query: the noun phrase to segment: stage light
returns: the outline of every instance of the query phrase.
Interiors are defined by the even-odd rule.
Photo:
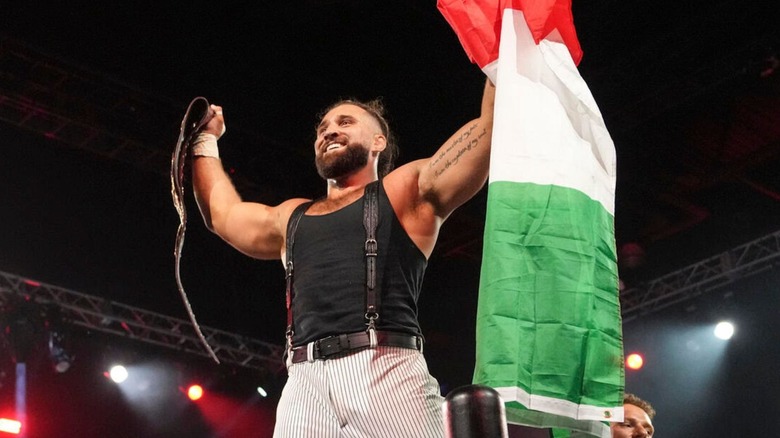
[[[121,383],[125,381],[128,377],[128,371],[124,366],[120,365],[113,365],[110,370],[108,374],[112,381],[116,383]]]
[[[713,332],[716,337],[723,340],[728,340],[733,336],[735,328],[731,322],[724,321],[717,324]]]
[[[258,394],[260,394],[260,396],[264,398],[268,396],[268,394],[266,390],[261,386],[258,386],[257,389]]]
[[[643,364],[643,357],[639,354],[633,353],[628,355],[626,361],[626,366],[631,369],[636,370],[642,368]]]
[[[196,401],[202,398],[204,392],[202,387],[200,385],[194,384],[195,385],[190,385],[187,391],[188,396],[192,401]]]
[[[21,422],[12,419],[0,418],[0,432],[4,432],[12,434],[21,434],[21,426],[22,426]]]
[[[63,373],[69,369],[73,362],[74,356],[67,351],[65,345],[65,337],[63,333],[58,331],[51,331],[49,334],[48,345],[50,358],[56,372]]]

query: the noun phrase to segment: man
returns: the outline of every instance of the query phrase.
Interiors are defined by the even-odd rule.
[[[624,394],[624,421],[620,423],[611,423],[612,438],[635,438],[642,437],[649,438],[653,436],[654,432],[652,421],[655,415],[655,411],[650,403],[630,393]]]
[[[243,202],[220,165],[216,141],[225,130],[221,107],[213,105],[215,115],[193,145],[193,184],[196,198],[207,227],[244,254],[260,259],[281,259],[287,268],[288,282],[288,380],[279,402],[275,437],[307,436],[326,437],[356,436],[441,437],[443,433],[440,390],[422,355],[422,335],[417,318],[417,304],[426,263],[433,250],[442,222],[459,206],[474,196],[487,181],[495,88],[488,80],[484,89],[480,116],[461,127],[431,158],[412,161],[384,175],[379,166],[392,147],[392,137],[379,107],[346,100],[332,107],[323,115],[317,128],[314,149],[317,170],[327,183],[327,195],[310,203],[308,199],[292,199],[275,206]],[[378,205],[375,255],[364,223],[366,199],[375,186]],[[293,212],[304,203],[305,213],[292,221]]]

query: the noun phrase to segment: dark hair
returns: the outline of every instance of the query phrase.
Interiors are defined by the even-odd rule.
[[[378,173],[380,178],[384,177],[394,169],[395,165],[395,161],[398,155],[399,151],[396,141],[395,136],[391,130],[385,116],[385,108],[380,97],[375,99],[365,102],[350,98],[341,100],[329,106],[318,115],[318,119],[320,119],[331,110],[341,105],[348,104],[357,106],[369,113],[379,124],[383,134],[386,139],[386,149],[380,153],[378,164]]]
[[[624,404],[630,404],[638,407],[645,411],[650,419],[653,419],[656,413],[656,412],[650,403],[646,401],[631,393],[625,393],[623,401]]]

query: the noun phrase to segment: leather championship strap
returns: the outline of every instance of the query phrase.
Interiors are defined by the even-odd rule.
[[[187,109],[180,128],[180,134],[172,155],[171,170],[171,191],[174,205],[180,217],[180,222],[177,232],[174,252],[175,260],[175,276],[177,287],[193,327],[200,341],[210,356],[216,363],[220,363],[215,353],[206,340],[198,324],[182,284],[180,272],[180,264],[185,234],[187,218],[184,200],[184,168],[188,149],[195,137],[214,115],[207,100],[201,96],[192,100]]]

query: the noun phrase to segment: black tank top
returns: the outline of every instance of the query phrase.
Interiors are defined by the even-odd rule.
[[[328,336],[366,330],[365,305],[366,296],[365,287],[366,275],[364,246],[366,237],[363,222],[363,197],[333,213],[315,216],[304,215],[299,222],[294,241],[294,263],[292,312],[294,325],[293,345],[298,346]],[[402,227],[394,212],[380,181],[379,186],[379,217],[377,233],[380,291],[378,310],[377,329],[421,335],[417,314],[417,305],[427,260]]]

